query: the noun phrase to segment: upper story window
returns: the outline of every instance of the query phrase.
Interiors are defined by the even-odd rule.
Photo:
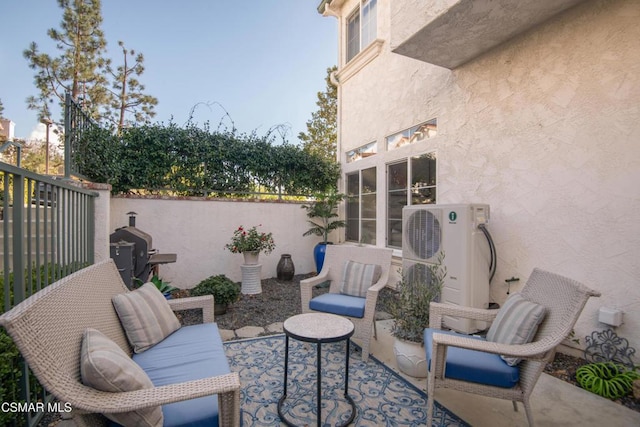
[[[376,39],[377,31],[377,0],[361,0],[360,4],[352,14],[348,17],[347,22],[346,51],[347,55],[346,62],[348,62],[356,56],[363,49]]]

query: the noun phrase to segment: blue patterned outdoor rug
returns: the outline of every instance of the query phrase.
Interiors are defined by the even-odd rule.
[[[349,372],[349,396],[355,401],[357,412],[352,426],[424,426],[426,421],[426,394],[411,384],[372,356],[367,363],[362,362],[360,350],[352,342]],[[242,385],[241,396],[241,421],[243,427],[284,425],[278,416],[277,403],[283,392],[285,335],[276,335],[262,338],[225,342],[225,351],[232,370],[239,373]],[[289,370],[287,396],[282,409],[286,419],[298,426],[316,426],[316,345],[289,339]],[[351,408],[344,397],[345,342],[322,344],[322,414],[323,426],[333,426],[343,424],[350,416]],[[465,422],[436,402],[433,426],[469,426]]]

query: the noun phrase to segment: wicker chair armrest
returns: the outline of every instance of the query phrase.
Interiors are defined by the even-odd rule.
[[[173,311],[178,311],[192,309],[202,309],[203,317],[203,323],[214,323],[214,299],[213,295],[204,295],[204,296],[181,298],[167,300],[170,306]]]
[[[113,393],[96,390],[90,387],[84,387],[83,393],[76,393],[72,400],[68,395],[66,401],[82,413],[121,413],[207,396],[215,394],[232,393],[239,393],[241,385],[238,373],[233,372],[228,374],[157,387],[126,392]]]
[[[551,342],[542,341],[515,345],[507,344],[503,344],[476,339],[463,336],[437,333],[433,333],[432,338],[434,345],[443,346],[450,346],[502,355],[530,359],[541,359],[547,352],[555,347]]]
[[[329,280],[329,269],[325,268],[316,276],[300,281],[301,305],[301,309],[302,313],[307,313],[311,311],[309,308],[309,302],[311,301],[313,292],[313,287],[328,280]]]
[[[494,310],[466,307],[443,303],[431,302],[430,305],[429,327],[436,329],[441,329],[443,324],[443,316],[450,316],[476,320],[492,323],[493,322],[499,310]]]
[[[310,289],[314,286],[329,280],[329,271],[330,270],[326,269],[321,272],[321,273],[317,275],[300,281],[300,286],[302,287],[306,287]]]
[[[387,285],[386,281],[382,278],[380,278],[377,282],[370,287],[368,288],[367,295],[369,292],[373,292],[377,293]]]

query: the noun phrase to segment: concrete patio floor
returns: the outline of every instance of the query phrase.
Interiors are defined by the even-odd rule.
[[[535,388],[531,400],[536,426],[606,426],[625,427],[640,426],[640,413],[634,411],[565,382],[543,372]],[[472,426],[511,427],[528,425],[524,409],[520,403],[516,413],[510,401],[491,398],[450,390],[440,389],[436,391],[436,400]],[[394,370],[398,372],[393,351],[394,339],[390,332],[393,320],[382,320],[377,322],[378,339],[372,339],[370,347],[372,355]],[[265,332],[282,332],[282,323],[276,323],[265,328],[249,326],[235,331],[222,330],[221,334],[224,340],[255,337]],[[426,390],[426,381],[407,376],[399,373],[421,390]],[[62,420],[57,427],[76,427],[72,420]]]
[[[640,426],[640,413],[634,411],[549,375],[543,372],[537,383],[531,398],[534,420],[537,426],[617,426]],[[472,426],[510,427],[528,425],[523,405],[518,404],[518,412],[514,411],[510,401],[480,396],[452,390],[440,389],[436,391],[435,399]],[[371,342],[371,352],[376,358],[395,370],[397,370],[393,348],[394,339],[390,332],[393,320],[377,321],[378,339]],[[426,381],[402,375],[422,390],[426,390]]]

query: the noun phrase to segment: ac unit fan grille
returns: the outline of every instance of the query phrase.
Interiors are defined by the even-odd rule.
[[[419,263],[403,266],[403,279],[408,286],[412,293],[416,291],[416,301],[421,299],[417,295],[423,293],[422,288],[427,284],[431,286],[433,274],[429,266]],[[438,302],[440,301],[440,294],[434,296],[433,301]]]
[[[405,232],[406,241],[410,250],[414,253],[416,257],[422,260],[426,260],[434,257],[440,249],[441,243],[441,227],[440,223],[436,217],[432,212],[425,210],[418,210],[411,213],[407,221]]]

